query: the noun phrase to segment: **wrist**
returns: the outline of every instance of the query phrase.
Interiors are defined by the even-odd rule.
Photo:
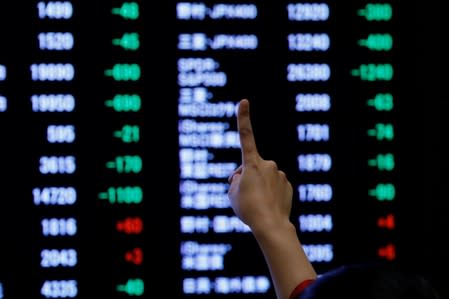
[[[297,239],[296,229],[294,225],[287,219],[283,221],[273,222],[264,221],[255,226],[251,227],[252,232],[255,237],[259,242],[263,242],[267,241],[276,243],[277,242],[284,242],[289,239],[294,238],[292,239]]]

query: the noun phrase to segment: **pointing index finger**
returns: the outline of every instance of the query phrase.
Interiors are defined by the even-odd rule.
[[[249,107],[249,101],[246,99],[242,99],[239,104],[237,118],[237,123],[240,140],[242,157],[242,164],[246,164],[254,162],[257,157],[258,157],[258,153],[253,132],[250,118]]]

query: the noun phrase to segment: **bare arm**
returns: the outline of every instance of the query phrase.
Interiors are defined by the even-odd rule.
[[[278,299],[287,299],[295,287],[304,280],[316,278],[316,272],[304,252],[293,225],[289,219],[291,209],[293,189],[290,183],[286,177],[285,173],[279,170],[275,162],[262,159],[257,150],[250,119],[249,106],[249,100],[243,99],[239,105],[237,119],[240,138],[242,157],[242,163],[229,178],[230,186],[228,194],[234,212],[240,219],[250,227],[263,253],[271,275],[275,290]]]

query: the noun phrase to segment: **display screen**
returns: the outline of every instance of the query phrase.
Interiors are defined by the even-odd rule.
[[[319,274],[348,262],[381,261],[405,265],[418,261],[416,269],[440,283],[437,266],[448,262],[441,244],[448,234],[447,215],[439,211],[448,195],[438,191],[447,175],[447,151],[442,146],[445,136],[444,109],[448,103],[440,83],[436,89],[432,84],[444,81],[444,51],[433,48],[440,31],[427,31],[419,25],[436,13],[434,6],[405,1],[169,1],[155,4],[144,0],[95,2],[30,0],[25,2],[2,1],[0,7],[0,133],[2,137],[0,201],[0,298],[152,298],[156,293],[171,298],[274,298],[274,289],[265,261],[249,228],[234,215],[227,198],[228,176],[241,164],[240,144],[235,115],[240,100],[247,97],[251,105],[251,117],[258,150],[263,159],[274,160],[287,175],[294,189],[291,219],[307,255]],[[433,259],[416,256],[422,250]],[[414,248],[416,239],[425,238]]]

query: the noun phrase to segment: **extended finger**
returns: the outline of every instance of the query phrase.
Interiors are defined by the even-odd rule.
[[[252,127],[250,117],[249,106],[249,102],[246,98],[240,101],[238,110],[237,121],[241,147],[242,157],[242,164],[253,163],[258,156],[258,153],[256,145]]]

